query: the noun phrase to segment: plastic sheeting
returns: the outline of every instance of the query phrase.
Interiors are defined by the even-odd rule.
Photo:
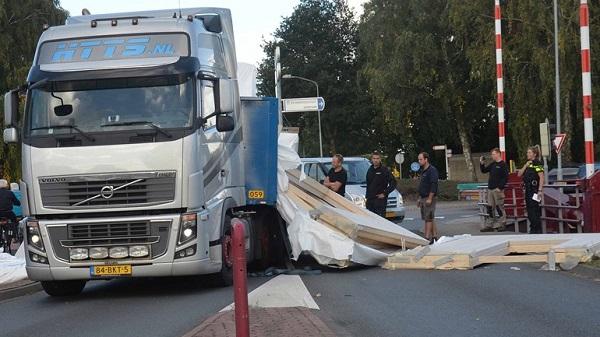
[[[279,136],[278,157],[278,188],[277,209],[287,224],[287,229],[294,259],[297,260],[302,253],[308,253],[320,264],[343,268],[349,266],[352,262],[367,265],[380,265],[385,262],[388,254],[358,243],[343,234],[328,227],[312,219],[307,211],[298,207],[294,203],[287,195],[289,181],[285,170],[296,169],[300,164],[300,159],[296,151],[298,142],[298,134],[283,134]]]
[[[22,243],[14,256],[7,253],[0,253],[0,284],[7,284],[27,279],[27,275],[25,267],[25,259],[24,246]]]
[[[257,84],[256,86],[257,68],[251,64],[245,63],[238,63],[237,71],[237,75],[239,91],[239,95],[245,97],[253,97],[257,96]]]

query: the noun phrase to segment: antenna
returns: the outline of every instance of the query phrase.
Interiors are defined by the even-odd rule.
[[[179,6],[179,18],[182,18],[181,4],[181,0],[178,0]]]

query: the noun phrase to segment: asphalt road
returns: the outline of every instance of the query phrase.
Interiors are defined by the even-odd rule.
[[[2,310],[0,314],[0,336],[21,337],[39,336],[50,337],[95,337],[118,336],[123,337],[182,336],[233,301],[232,288],[216,288],[203,285],[203,280],[196,278],[167,278],[159,279],[96,281],[88,284],[80,296],[69,298],[52,298],[42,292],[1,302]],[[267,278],[250,278],[248,286],[250,290],[267,281]]]
[[[481,222],[478,208],[475,202],[438,202],[436,209],[436,222],[439,236],[447,235],[468,234],[478,234],[481,227]],[[413,202],[406,204],[406,212],[405,219],[399,224],[405,228],[422,235],[423,225],[420,215],[420,211]]]
[[[541,271],[531,265],[519,265],[520,270],[512,270],[510,265],[492,265],[469,271],[390,271],[374,268],[325,273],[319,276],[302,276],[309,290],[322,310],[338,325],[355,336],[385,337],[480,336],[538,336],[553,337],[600,336],[600,282],[573,276],[565,272],[553,272]]]
[[[358,268],[340,271],[327,270],[321,275],[301,277],[321,309],[321,314],[336,328],[341,328],[348,334],[359,337],[398,336],[503,336],[600,336],[600,279],[576,277],[569,273],[540,271],[538,266],[530,264],[518,264],[519,270],[511,270],[512,264],[484,266],[471,271],[419,271],[407,270],[389,271],[377,268]],[[0,336],[43,336],[48,337],[91,336],[181,336],[232,302],[232,288],[216,288],[208,286],[201,278],[161,279],[97,281],[89,283],[81,295],[73,298],[52,298],[41,292],[1,302],[0,325]],[[479,222],[475,207],[453,207],[446,205],[438,209],[438,225],[443,235],[478,232]],[[416,219],[403,221],[403,226],[416,231],[421,228],[422,222],[417,218],[418,210],[409,208],[407,217]],[[268,280],[267,278],[249,278],[249,290],[253,289]]]

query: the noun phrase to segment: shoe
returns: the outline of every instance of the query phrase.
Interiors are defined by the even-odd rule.
[[[493,232],[494,230],[494,228],[490,227],[486,227],[481,229],[480,228],[480,232]]]
[[[429,242],[429,245],[433,245],[435,242],[436,241],[435,238],[431,238]]]

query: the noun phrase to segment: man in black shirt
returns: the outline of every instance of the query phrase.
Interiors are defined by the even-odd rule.
[[[342,166],[343,162],[343,157],[341,154],[337,154],[332,157],[332,167],[329,171],[325,179],[323,184],[330,189],[335,192],[341,195],[341,196],[345,196],[345,188],[347,181],[347,173]]]
[[[0,216],[8,219],[14,224],[17,222],[15,214],[12,210],[13,206],[21,206],[20,201],[16,197],[13,192],[9,190],[9,186],[7,181],[3,179],[0,179]]]
[[[486,166],[484,157],[480,157],[480,169],[482,173],[489,173],[488,186],[488,208],[489,218],[481,232],[502,231],[505,229],[506,217],[504,206],[505,197],[504,192],[508,177],[508,168],[506,164],[502,159],[500,150],[497,147],[490,151],[493,161],[490,165]],[[500,221],[498,221],[495,215],[497,210],[500,217]]]
[[[382,165],[380,153],[376,151],[372,153],[371,161],[373,165],[368,169],[366,177],[367,186],[366,191],[366,206],[368,210],[384,218],[386,213],[388,195],[396,189],[396,180],[388,169]]]
[[[423,152],[418,155],[418,160],[421,167],[421,173],[418,191],[420,197],[418,201],[417,205],[421,210],[421,216],[425,223],[424,234],[425,232],[425,237],[432,245],[437,239],[437,229],[434,221],[435,217],[436,198],[438,191],[438,186],[439,174],[437,170],[429,161],[429,153]]]

